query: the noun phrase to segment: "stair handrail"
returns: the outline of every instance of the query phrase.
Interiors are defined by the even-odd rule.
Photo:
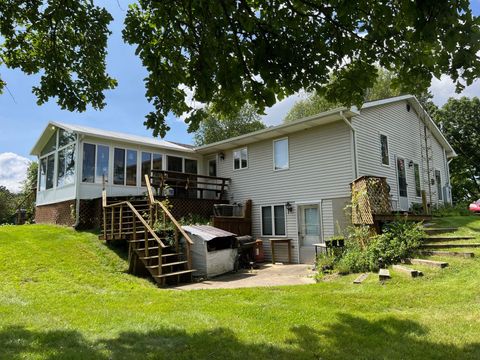
[[[124,205],[128,206],[139,220],[141,221],[147,231],[149,232],[162,248],[166,248],[167,247],[161,240],[155,232],[141,215],[129,201],[123,201],[111,204],[107,204],[106,201],[106,190],[102,191],[102,204],[104,208],[112,208]],[[148,247],[148,244],[145,245]]]
[[[163,211],[168,217],[180,232],[188,243],[193,246],[193,242],[187,233],[186,233],[178,222],[168,209],[163,203],[158,200],[154,198],[149,177],[146,173],[145,176],[145,181],[147,186],[148,198],[151,206],[155,204],[160,206]]]

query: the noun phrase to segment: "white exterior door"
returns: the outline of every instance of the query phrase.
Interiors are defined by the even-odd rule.
[[[320,217],[319,204],[313,205],[305,205],[299,206],[299,233],[300,255],[300,263],[314,263],[315,259],[315,250],[313,244],[321,242],[320,227]]]
[[[407,184],[407,177],[406,172],[405,159],[398,157],[396,158],[397,178],[398,189],[399,205],[399,211],[408,211],[409,209],[408,197]]]

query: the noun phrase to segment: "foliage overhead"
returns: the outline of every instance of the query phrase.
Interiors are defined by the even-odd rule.
[[[71,111],[85,111],[88,104],[97,109],[102,109],[105,105],[104,91],[115,87],[117,82],[107,74],[105,61],[107,41],[110,32],[107,26],[114,19],[105,9],[94,5],[92,0],[32,0],[28,1],[2,0],[0,4],[0,64],[12,69],[19,69],[27,74],[41,74],[40,83],[32,89],[40,105],[55,97],[60,107]],[[0,76],[0,94],[4,89],[7,83]]]
[[[464,97],[458,99],[450,98],[447,102],[436,114],[436,120],[448,141],[459,155],[450,162],[450,178],[452,185],[452,194],[454,199],[458,201],[465,200],[476,200],[480,198],[480,153],[479,149],[480,139],[480,99],[476,97],[471,99]]]
[[[207,109],[208,116],[204,119],[197,130],[194,135],[194,140],[196,145],[199,146],[208,144],[245,134],[266,128],[265,124],[261,120],[254,107],[246,103],[235,115],[223,116]]]
[[[430,0],[419,2],[407,0],[379,2],[375,0],[343,1],[290,0],[274,2],[266,0],[189,0],[165,1],[141,0],[128,8],[123,35],[126,42],[136,46],[136,51],[148,73],[145,83],[147,99],[153,103],[154,110],[147,115],[146,125],[157,134],[164,135],[168,128],[164,119],[171,111],[176,117],[188,112],[186,121],[193,132],[207,115],[205,109],[191,106],[188,94],[193,93],[191,101],[209,104],[215,112],[230,113],[236,111],[248,101],[261,113],[276,102],[301,90],[318,92],[329,101],[337,101],[347,105],[362,103],[367,89],[372,87],[376,78],[375,64],[396,73],[395,83],[402,92],[419,93],[426,91],[433,76],[448,75],[457,84],[457,90],[463,89],[462,81],[469,85],[480,73],[480,63],[477,53],[480,49],[480,19],[472,15],[469,0],[449,1]],[[335,81],[328,83],[330,73],[335,77]]]

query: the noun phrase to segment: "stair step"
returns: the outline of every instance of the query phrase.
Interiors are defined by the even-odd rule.
[[[160,248],[157,246],[155,247],[148,247],[148,250],[157,250]],[[137,249],[133,249],[136,251],[145,251],[145,248],[139,248]]]
[[[422,249],[432,249],[451,248],[476,248],[480,247],[480,243],[472,243],[468,244],[462,243],[464,244],[453,243],[449,243],[451,244],[425,244],[419,247]]]
[[[454,232],[458,230],[458,228],[454,228],[452,227],[450,228],[447,227],[443,228],[426,228],[424,229],[425,233],[430,234],[428,235],[437,234],[450,232]]]
[[[142,261],[143,260],[158,259],[160,257],[157,255],[153,255],[151,256],[141,256],[139,257]]]
[[[423,265],[433,267],[443,268],[448,266],[448,264],[447,262],[443,262],[431,260],[423,259],[408,259],[404,262],[411,264],[418,265]]]
[[[195,269],[190,269],[192,270],[184,270],[175,272],[160,274],[162,275],[152,275],[153,277],[160,278],[164,278],[166,277],[180,275],[185,274],[192,273],[196,271]]]
[[[392,269],[405,274],[409,275],[410,277],[414,277],[423,276],[423,274],[421,271],[413,269],[400,265],[392,265]]]
[[[475,237],[473,236],[429,236],[422,239],[426,242],[434,242],[453,241],[457,241],[475,239]]]
[[[162,254],[162,257],[167,257],[179,255],[183,255],[183,253],[169,253],[167,254]]]
[[[421,252],[422,255],[433,256],[431,255],[446,256],[459,257],[468,258],[472,258],[474,257],[474,253],[470,252],[464,252],[444,251],[440,251],[426,250]]]
[[[162,264],[162,267],[174,266],[175,265],[187,264],[189,262],[187,261],[177,261],[175,262],[174,262]]]

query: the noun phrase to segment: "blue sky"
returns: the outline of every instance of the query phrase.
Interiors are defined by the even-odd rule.
[[[12,186],[18,179],[24,168],[26,163],[26,158],[31,159],[29,152],[41,132],[49,120],[67,122],[140,135],[150,136],[152,132],[143,126],[144,117],[152,108],[145,98],[143,80],[146,74],[134,52],[134,48],[123,43],[121,36],[123,21],[130,0],[102,0],[94,2],[107,8],[115,19],[110,26],[112,33],[108,45],[107,65],[109,74],[118,80],[118,87],[106,93],[107,106],[101,111],[90,109],[83,113],[72,113],[60,110],[54,100],[42,106],[36,105],[36,99],[31,90],[34,85],[38,83],[38,77],[25,75],[19,71],[13,71],[0,67],[1,78],[7,82],[8,90],[0,98],[0,185]],[[301,95],[297,95],[286,99],[269,109],[263,120],[270,125],[280,123],[289,109]],[[187,133],[187,126],[179,119],[170,116],[167,120],[171,128],[165,139],[187,143],[192,143],[192,135]],[[454,88],[448,78],[433,81],[431,89],[435,97],[434,101],[441,106],[449,96],[453,96]],[[480,84],[478,82],[466,90],[463,95],[470,96],[480,96]],[[480,0],[473,0],[471,4],[475,14],[480,14]],[[14,164],[21,164],[16,169]]]

